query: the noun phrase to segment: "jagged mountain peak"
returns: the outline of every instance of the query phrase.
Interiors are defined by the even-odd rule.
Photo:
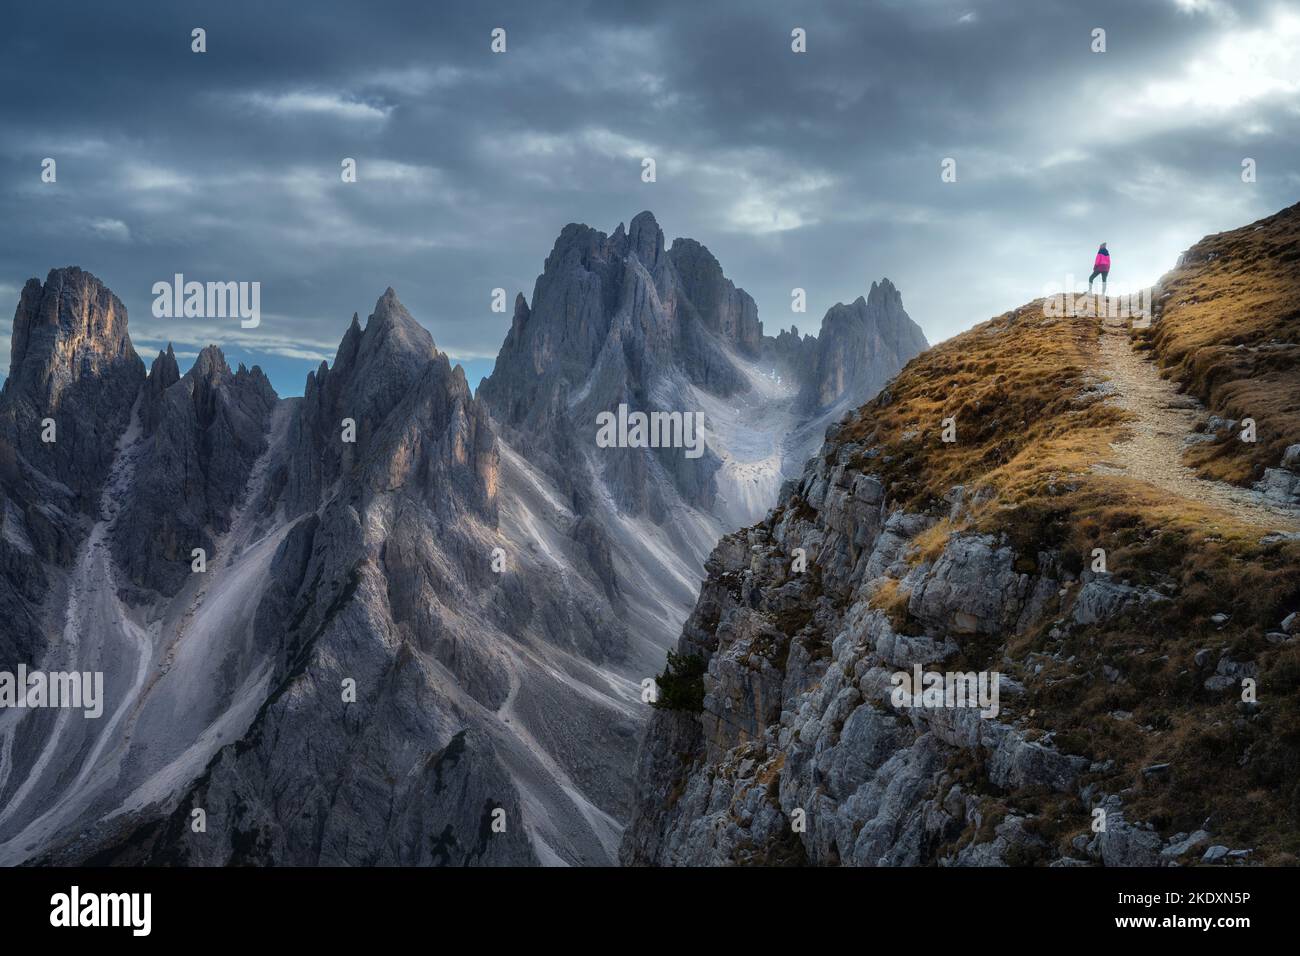
[[[543,267],[543,274],[551,274],[577,267],[588,267],[593,260],[608,258],[608,246],[610,238],[596,228],[580,223],[570,223],[565,225],[556,239]],[[626,236],[620,236],[620,241],[626,241]],[[536,294],[532,302],[536,307]]]
[[[63,483],[77,494],[77,510],[94,508],[98,489],[110,466],[117,439],[129,424],[131,409],[146,377],[144,365],[129,340],[126,307],[96,276],[75,266],[52,269],[44,283],[32,278],[25,284],[13,319],[10,370],[0,397],[0,434],[39,470]],[[57,441],[46,443],[41,437],[44,422],[51,419],[57,427]]]
[[[232,374],[223,352],[216,344],[209,344],[202,349],[190,370],[186,373],[188,377],[207,380],[217,380],[228,376]]]
[[[59,392],[83,373],[97,374],[116,367],[133,367],[143,377],[143,362],[138,358],[127,333],[127,312],[125,306],[96,276],[76,266],[51,269],[44,283],[33,277],[25,284],[13,321],[10,370],[5,389],[23,389],[37,402],[57,402]]]
[[[430,333],[406,309],[391,286],[379,298],[364,327],[355,313],[341,340],[332,366],[324,363],[307,377],[301,416],[292,422],[287,440],[301,452],[286,471],[286,506],[291,514],[316,508],[326,487],[364,464],[372,478],[371,487],[395,488],[419,472],[403,456],[411,449],[436,441],[450,419],[429,409],[464,406],[471,410],[462,416],[476,416],[475,400],[459,365],[453,369],[445,355],[438,350]],[[345,420],[355,428],[355,443],[341,444],[338,436]],[[411,428],[434,430],[422,440],[411,439]],[[377,466],[372,456],[383,459]],[[410,400],[419,392],[419,401]]]
[[[461,365],[454,365],[441,353],[426,365],[400,402],[378,428],[373,454],[366,456],[365,483],[371,491],[384,492],[406,487],[422,496],[443,515],[453,515],[469,508],[495,523],[495,491],[498,479],[498,462],[496,445],[485,407],[474,398]]]
[[[755,355],[761,347],[763,332],[756,304],[750,295],[727,278],[719,261],[704,244],[689,238],[676,238],[667,253],[684,293],[684,309],[698,319],[701,324],[743,353]]]
[[[556,275],[575,268],[581,268],[593,271],[603,266],[609,266],[631,254],[650,272],[654,272],[665,250],[664,234],[653,213],[647,210],[635,215],[626,228],[621,221],[610,235],[585,223],[570,222],[562,228],[544,264],[544,275]],[[536,307],[536,294],[532,305]]]
[[[411,318],[392,287],[388,286],[377,301],[373,312],[370,317],[372,321],[376,319],[386,320],[392,317],[402,317]]]
[[[640,213],[632,219],[628,232],[628,251],[636,255],[639,261],[649,270],[653,271],[664,251],[664,234],[653,214],[648,210]]]
[[[873,281],[866,299],[866,305],[881,309],[894,309],[901,310],[902,297],[901,293],[893,283],[887,278],[881,278],[879,282]]]
[[[522,292],[517,293],[514,306],[511,329],[509,334],[517,336],[522,333],[523,328],[527,323],[531,315],[529,307],[525,298]]]
[[[770,401],[754,383],[765,376],[779,389],[811,388],[796,415],[814,418],[839,400],[865,400],[926,343],[919,330],[907,319],[891,283],[872,288],[871,298],[830,316],[832,347],[848,355],[828,356],[819,370],[817,340],[794,332],[765,338],[754,299],[726,276],[719,261],[705,245],[691,238],[678,238],[665,250],[663,231],[652,213],[645,210],[609,235],[573,222],[563,228],[537,280],[530,306],[519,297],[512,323],[493,370],[479,391],[497,422],[515,431],[521,450],[549,463],[549,473],[567,489],[577,463],[551,436],[588,430],[595,415],[627,403],[649,410],[691,410],[701,401],[723,400],[729,417],[740,418],[742,406]],[[651,467],[633,454],[599,459],[615,498],[635,512],[667,513],[653,506]],[[708,451],[695,463],[667,459],[671,480],[690,502],[710,509],[714,500],[712,472],[718,460]],[[760,487],[751,475],[736,480],[732,498],[750,500],[738,487]],[[907,334],[876,330],[867,316],[883,327],[904,321],[913,331]],[[738,436],[745,430],[737,423],[719,427]],[[749,474],[738,465],[734,475]]]
[[[837,302],[829,308],[822,321],[820,334],[825,334],[838,326],[846,323],[859,324],[864,324],[871,320],[872,314],[866,298],[860,295],[850,303]]]
[[[838,302],[827,312],[827,319],[834,313],[837,317],[849,312],[856,313],[858,317],[869,320],[878,320],[883,313],[890,310],[901,310],[902,304],[901,291],[887,278],[872,281],[867,296],[860,295],[849,304]]]
[[[386,392],[395,381],[404,386],[414,380],[422,366],[440,354],[431,335],[403,306],[390,286],[379,298],[363,328],[356,312],[339,344],[333,365],[321,362],[320,367],[308,376],[306,394],[310,395],[323,388],[332,392],[332,401],[345,392],[360,394],[376,391]]]
[[[163,391],[180,379],[179,365],[174,352],[172,344],[169,342],[165,350],[160,352],[151,365],[148,377],[148,385],[155,393]]]
[[[867,297],[860,296],[850,304],[836,303],[826,312],[815,345],[815,356],[800,398],[805,407],[827,409],[837,404],[846,396],[861,396],[864,382],[874,382],[877,387],[900,370],[907,360],[929,347],[924,334],[903,308],[901,294],[887,277],[872,283]]]
[[[489,795],[517,818],[512,802],[554,764],[575,775],[575,789],[547,795],[505,858],[532,862],[531,832],[568,863],[608,861],[626,808],[624,793],[634,724],[608,678],[649,674],[682,616],[716,535],[772,503],[782,478],[823,423],[797,414],[781,362],[766,352],[753,300],[729,280],[708,248],[688,238],[667,249],[660,224],[646,211],[608,235],[574,223],[563,230],[530,299],[519,293],[501,358],[480,399],[389,287],[366,320],[353,313],[332,361],[311,372],[303,399],[278,403],[259,369],[232,371],[221,349],[209,344],[182,377],[171,345],[154,359],[139,405],[140,429],[106,429],[114,505],[68,521],[68,532],[48,546],[84,580],[157,621],[156,655],[136,661],[132,626],[115,627],[116,604],[84,603],[86,630],[123,675],[156,664],[184,633],[187,644],[143,691],[129,721],[139,760],[95,797],[114,807],[164,768],[172,807],[208,806],[224,834],[274,813],[287,796],[263,771],[313,738],[322,744],[287,783],[338,778],[359,766],[347,754],[366,752],[361,788],[386,797],[271,824],[285,862],[357,861],[384,840],[394,860],[429,863],[447,849],[405,836],[451,806],[457,833],[475,833],[478,809]],[[614,447],[596,440],[596,415],[623,406],[675,414],[682,425],[665,442]],[[124,852],[208,862],[246,862],[263,851],[234,840],[179,847],[165,820]],[[364,726],[341,720],[331,707],[338,667],[374,688]],[[473,746],[475,779],[440,796],[452,767],[429,763],[429,755]],[[70,773],[96,760],[71,740],[57,765]],[[206,734],[208,726],[244,703],[224,736]],[[15,541],[47,539],[42,512]],[[506,410],[497,428],[487,414],[494,384]],[[83,833],[70,811],[56,822],[61,833]],[[208,574],[193,573],[195,548],[207,554]],[[128,746],[111,726],[96,744]],[[72,853],[117,836],[101,830]],[[319,841],[322,823],[342,838]],[[394,819],[381,805],[409,807]],[[24,809],[39,812],[44,789]],[[594,804],[610,822],[589,819]]]
[[[221,347],[210,343],[201,350],[194,363],[183,379],[207,388],[233,386],[248,387],[268,395],[271,402],[277,397],[272,386],[260,366],[254,365],[251,369],[241,362],[232,370]],[[175,364],[174,354],[170,363]]]
[[[609,235],[585,224],[569,223],[561,231],[547,257],[529,303],[518,296],[511,330],[498,359],[498,368],[488,380],[488,395],[518,386],[507,371],[512,352],[528,353],[520,371],[526,379],[564,379],[574,386],[594,369],[609,337],[617,332],[625,349],[639,353],[658,351],[660,361],[676,350],[686,363],[721,371],[726,361],[709,354],[717,345],[699,337],[691,326],[698,325],[745,352],[755,351],[762,336],[753,299],[727,279],[715,257],[702,245],[690,239],[676,239],[667,251],[663,232],[653,213],[646,210],[632,218],[626,230],[622,223]],[[740,386],[734,375],[718,385],[725,390]],[[645,273],[628,263],[634,260]]]
[[[401,302],[393,288],[389,286],[377,301],[374,309],[368,319],[362,336],[361,345],[362,350],[377,348],[403,349],[422,356],[430,357],[439,354],[431,334],[409,312]]]

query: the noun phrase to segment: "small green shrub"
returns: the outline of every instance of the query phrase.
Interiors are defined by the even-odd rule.
[[[707,668],[707,661],[699,654],[680,655],[669,650],[666,669],[657,679],[658,695],[652,706],[661,709],[700,713],[703,709],[704,692],[703,676]]]

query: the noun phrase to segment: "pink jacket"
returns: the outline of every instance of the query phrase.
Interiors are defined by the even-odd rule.
[[[1099,252],[1096,257],[1094,265],[1094,269],[1104,272],[1108,272],[1110,267],[1110,258],[1108,254]]]

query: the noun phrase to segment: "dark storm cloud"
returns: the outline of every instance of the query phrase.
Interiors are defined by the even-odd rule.
[[[933,341],[1042,293],[1047,283],[1085,274],[1098,241],[1111,242],[1118,282],[1149,283],[1201,234],[1241,225],[1298,199],[1300,15],[1295,5],[1188,0],[1071,2],[693,3],[408,3],[28,5],[5,12],[0,119],[0,301],[7,320],[24,279],[76,263],[100,275],[127,304],[142,352],[174,339],[183,354],[210,340],[267,367],[282,393],[298,393],[306,367],[331,354],[353,310],[364,315],[389,284],[448,352],[484,372],[510,321],[488,310],[492,288],[530,292],[558,229],[576,220],[607,230],[650,207],[669,236],[692,235],[712,248],[730,277],[756,295],[765,325],[813,329],[832,302],[855,298],[882,274],[892,278]],[[263,324],[244,331],[235,322],[154,319],[150,286],[179,272],[188,278],[261,281]],[[808,289],[808,314],[789,313],[791,287]],[[40,160],[58,160],[58,184],[40,183]],[[190,29],[207,29],[208,53],[190,53]],[[790,53],[791,28],[807,29],[808,53]],[[508,53],[489,52],[491,29],[507,29]],[[640,182],[641,157],[656,158],[658,182]],[[340,182],[342,158],[358,160],[359,182]],[[1092,28],[1107,29],[1107,53],[1089,52]],[[1241,183],[1242,158],[1258,161],[1259,182]],[[944,157],[957,160],[957,183],[939,182]]]

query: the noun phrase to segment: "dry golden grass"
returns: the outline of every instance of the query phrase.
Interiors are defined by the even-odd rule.
[[[1095,318],[1045,318],[1041,299],[985,323],[920,355],[845,427],[843,437],[877,448],[878,456],[863,466],[886,477],[898,504],[922,508],[933,507],[956,485],[994,490],[1004,502],[1035,496],[1054,484],[1087,474],[1093,461],[1103,460],[1110,441],[1119,439],[1124,415],[1087,389],[1097,350],[1098,329]],[[955,417],[956,442],[942,442],[943,419]]]
[[[944,518],[914,537],[909,544],[907,556],[910,563],[915,564],[934,561],[940,556],[945,547],[950,536],[957,531],[965,529],[957,527],[949,518]]]
[[[1246,485],[1261,478],[1265,466],[1276,465],[1287,445],[1300,442],[1300,207],[1299,203],[1271,217],[1236,230],[1208,237],[1190,248],[1177,267],[1162,278],[1155,292],[1158,320],[1147,335],[1159,362],[1169,376],[1202,400],[1219,416],[1238,420],[1249,417],[1257,422],[1258,441],[1252,445],[1227,435],[1227,440],[1190,448],[1186,461],[1204,475]]]
[[[898,631],[904,630],[908,622],[908,606],[910,595],[901,589],[898,580],[886,577],[871,596],[870,605],[883,611],[890,621],[892,627]]]

